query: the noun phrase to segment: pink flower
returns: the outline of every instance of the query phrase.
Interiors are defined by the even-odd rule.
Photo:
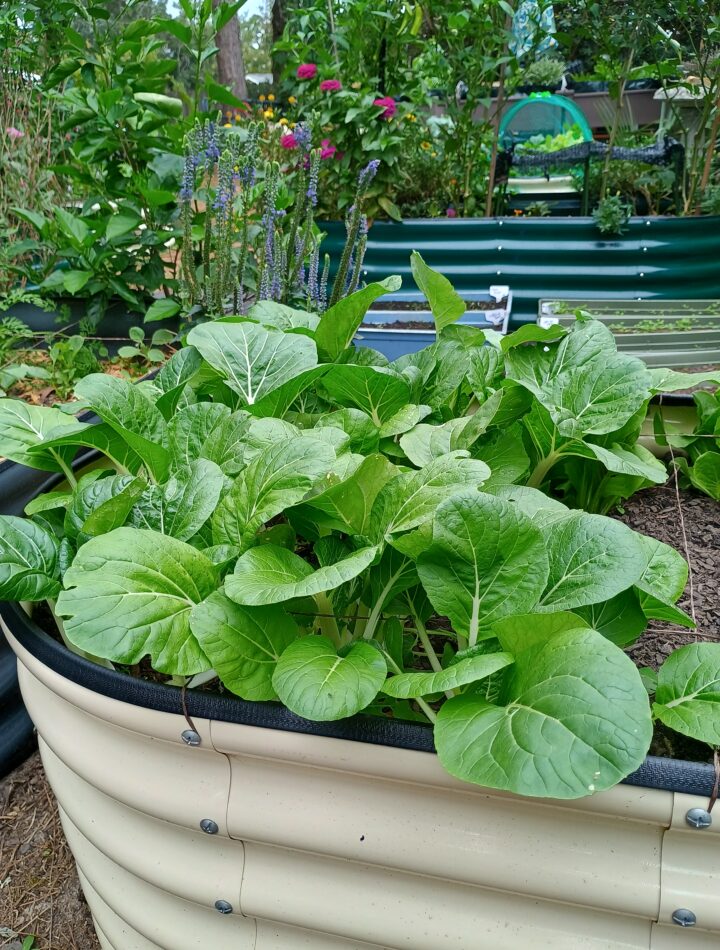
[[[8,127],[4,130],[9,138],[14,141],[23,137],[24,137],[24,133],[16,128],[14,127]]]
[[[317,65],[310,63],[300,64],[296,72],[297,79],[306,80],[314,79],[317,75]]]
[[[453,207],[448,207],[446,211],[446,216],[449,218],[453,218],[457,217],[457,212],[455,208]]]
[[[381,118],[388,120],[393,118],[397,111],[397,106],[395,100],[391,97],[386,96],[377,98],[373,102],[374,106],[383,108],[383,112],[381,114]]]
[[[321,146],[321,159],[331,158],[337,153],[337,148],[331,144],[329,139],[322,139]]]
[[[333,92],[342,90],[342,85],[340,81],[335,79],[321,81],[319,87],[321,91],[326,92]]]
[[[282,136],[280,140],[280,144],[282,148],[289,150],[294,149],[298,147],[298,142],[294,134],[290,133]]]

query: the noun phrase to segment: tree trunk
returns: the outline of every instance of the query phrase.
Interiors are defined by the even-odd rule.
[[[247,100],[248,96],[245,75],[245,70],[238,18],[234,16],[216,35],[216,44],[218,48],[217,61],[217,74],[218,82],[240,99]],[[213,6],[218,7],[219,0],[213,0]]]
[[[271,19],[272,31],[272,42],[273,46],[272,55],[272,62],[273,84],[277,87],[280,81],[283,66],[286,58],[286,54],[277,54],[274,49],[275,43],[279,41],[282,37],[286,23],[285,10],[285,4],[286,0],[273,0],[272,5],[272,15]]]

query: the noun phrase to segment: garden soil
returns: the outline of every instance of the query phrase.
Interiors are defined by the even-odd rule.
[[[22,935],[35,934],[34,950],[98,950],[99,946],[60,824],[57,809],[36,754],[0,784],[0,949],[22,950]],[[689,559],[692,569],[692,598],[688,589],[679,604],[688,612],[694,611],[698,627],[697,632],[653,621],[639,644],[628,651],[638,665],[657,668],[672,650],[698,638],[720,642],[720,504],[693,491],[682,491],[680,508],[673,483],[638,493],[624,505],[623,513],[615,515],[633,528],[672,545]],[[674,738],[658,733],[652,751],[657,754],[684,754],[707,761],[707,749],[693,744],[679,748]],[[682,523],[688,542],[683,539]]]

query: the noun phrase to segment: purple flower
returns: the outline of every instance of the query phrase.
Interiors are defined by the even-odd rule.
[[[305,80],[314,79],[317,75],[318,70],[316,65],[312,63],[303,63],[297,69],[296,74],[298,79]]]
[[[368,187],[376,176],[381,160],[375,159],[369,162],[360,172],[358,180],[359,189],[364,189]]]
[[[298,146],[303,152],[308,153],[310,150],[312,142],[312,132],[307,126],[299,125],[294,130],[293,134]]]
[[[320,91],[327,92],[331,92],[340,91],[342,88],[342,84],[339,80],[333,79],[321,81],[319,87]]]

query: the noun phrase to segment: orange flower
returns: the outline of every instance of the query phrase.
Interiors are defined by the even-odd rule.
[[[259,101],[261,102],[265,102],[266,100],[266,98],[264,94],[261,94],[259,97]]]

